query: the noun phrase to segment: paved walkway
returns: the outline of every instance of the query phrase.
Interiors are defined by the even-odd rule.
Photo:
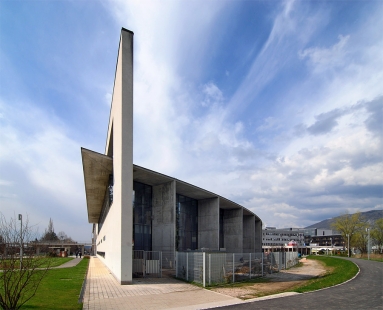
[[[91,257],[87,276],[83,302],[83,309],[114,309],[112,310],[122,309],[203,309],[242,303],[242,300],[210,291],[169,277],[145,279],[134,279],[132,285],[120,285],[101,261],[96,257]]]
[[[73,258],[73,259],[63,264],[56,267],[52,267],[52,269],[68,268],[76,266],[81,260],[81,258]]]

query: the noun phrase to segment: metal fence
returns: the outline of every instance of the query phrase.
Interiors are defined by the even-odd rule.
[[[298,263],[298,259],[297,252],[250,253],[226,253],[216,252],[212,253],[206,252],[176,252],[176,277],[191,282],[201,283],[204,287],[222,283],[228,283],[237,282],[256,277],[261,277],[268,273],[280,272],[278,270],[290,268]]]
[[[135,250],[133,253],[133,277],[144,277],[151,276],[162,277],[162,253],[159,251],[144,251]]]

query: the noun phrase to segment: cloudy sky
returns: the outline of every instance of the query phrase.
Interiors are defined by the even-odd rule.
[[[382,158],[383,72],[383,1],[143,1],[0,1],[0,211],[7,216],[22,213],[43,232],[52,217],[56,232],[63,231],[78,241],[91,239],[91,225],[87,223],[86,205],[80,146],[104,153],[120,31],[124,27],[134,32],[134,163],[207,189],[243,205],[257,214],[267,226],[288,227],[304,227],[319,221],[348,212],[382,209],[383,162]]]

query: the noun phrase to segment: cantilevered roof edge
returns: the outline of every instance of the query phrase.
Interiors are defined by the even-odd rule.
[[[174,180],[179,183],[199,191],[206,193],[209,197],[210,198],[216,197],[223,201],[224,201],[228,204],[233,206],[233,208],[242,208],[253,215],[258,219],[261,220],[255,213],[241,205],[228,199],[224,197],[204,189],[194,185],[178,179],[158,172],[144,167],[133,164],[133,167],[147,172],[150,173],[155,174],[162,177],[167,180]]]
[[[81,148],[82,161],[83,165],[84,178],[86,197],[88,216],[88,223],[97,223],[99,219],[105,197],[106,189],[109,182],[109,175],[113,173],[113,160],[111,157],[83,148]]]

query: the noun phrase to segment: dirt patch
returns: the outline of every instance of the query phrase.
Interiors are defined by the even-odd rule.
[[[300,267],[294,267],[287,270],[283,270],[277,273],[267,275],[266,278],[269,282],[261,283],[251,283],[238,287],[213,288],[212,291],[242,299],[246,299],[264,296],[266,295],[275,294],[283,291],[290,290],[303,285],[311,278],[321,276],[327,273],[329,271],[318,261],[304,258],[299,261],[302,263]]]

